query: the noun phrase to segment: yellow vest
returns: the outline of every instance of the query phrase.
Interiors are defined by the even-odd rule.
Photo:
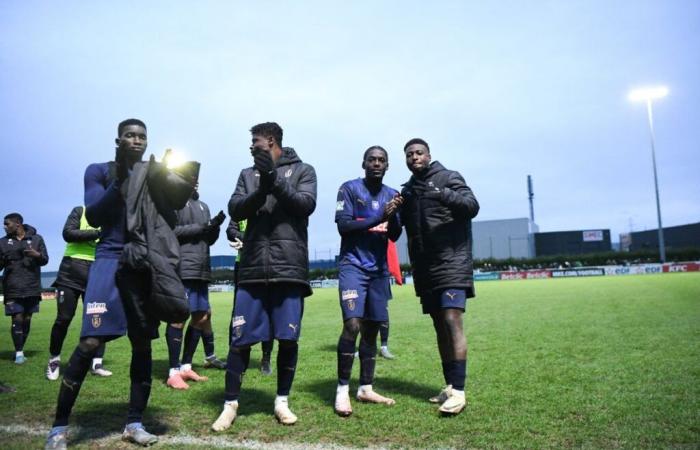
[[[72,258],[91,261],[95,261],[95,249],[98,240],[82,242],[75,242],[67,243],[64,255]],[[85,213],[85,208],[83,205],[79,229],[82,230],[96,230],[88,224]]]

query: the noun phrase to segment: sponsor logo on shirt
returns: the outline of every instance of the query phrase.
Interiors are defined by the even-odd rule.
[[[358,295],[357,290],[351,289],[347,289],[349,290],[344,290],[341,292],[341,296],[342,300],[349,300],[358,298]]]
[[[106,306],[106,303],[102,302],[88,302],[86,306],[86,314],[90,315],[91,314],[102,314],[107,312],[108,310]],[[94,322],[94,317],[93,320]]]

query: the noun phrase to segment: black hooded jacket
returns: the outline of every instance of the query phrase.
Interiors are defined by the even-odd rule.
[[[245,235],[245,244],[241,250],[238,279],[240,284],[267,283],[296,283],[305,286],[305,296],[311,295],[311,290],[308,280],[308,218],[316,208],[317,180],[314,168],[310,165],[303,163],[292,148],[283,148],[282,154],[276,165],[276,180],[268,193],[260,190],[259,173],[252,167],[242,170],[239,176],[236,188],[229,202],[229,214],[232,221],[248,220]]]
[[[3,294],[6,299],[12,299],[41,296],[41,276],[40,267],[46,265],[49,259],[43,238],[36,233],[36,229],[24,223],[25,235],[21,241],[7,235],[0,239],[0,270],[4,269],[3,276]],[[41,254],[40,258],[27,257],[24,252],[30,246]]]
[[[210,255],[210,246],[214,244],[218,238],[220,228],[208,226],[211,219],[210,212],[207,204],[197,199],[190,198],[184,208],[176,212],[177,224],[174,230],[180,244],[180,259],[179,272],[182,280],[198,280],[211,281]]]
[[[471,219],[476,216],[479,210],[479,205],[473,193],[458,172],[449,170],[435,160],[420,176],[413,175],[403,187],[402,194],[404,201],[401,212],[401,217],[407,232],[409,252],[412,268],[416,295],[422,297],[436,291],[452,288],[466,289],[468,297],[474,297],[472,250]]]

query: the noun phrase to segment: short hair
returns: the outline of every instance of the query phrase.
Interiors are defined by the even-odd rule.
[[[251,135],[257,135],[265,137],[270,137],[274,138],[278,146],[282,147],[283,130],[277,123],[273,122],[264,122],[266,123],[261,123],[254,126],[250,129]]]
[[[413,138],[408,141],[405,145],[403,151],[404,149],[404,153],[408,147],[415,144],[420,144],[426,147],[429,153],[430,149],[428,143],[424,140],[420,138]]]
[[[4,220],[11,220],[17,223],[22,224],[23,224],[23,218],[20,213],[12,212],[14,213],[7,214],[4,218]]]
[[[147,128],[144,122],[138,119],[133,118],[129,118],[124,120],[118,124],[118,135],[116,136],[121,136],[123,129],[127,126],[133,125],[137,125],[143,127],[144,129],[148,129]]]
[[[373,145],[368,148],[364,153],[363,158],[363,162],[367,157],[371,150],[379,150],[383,152],[388,163],[389,156],[388,158],[388,152],[382,147],[378,145]]]

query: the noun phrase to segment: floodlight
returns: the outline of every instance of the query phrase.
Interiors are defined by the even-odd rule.
[[[634,89],[628,94],[628,99],[635,102],[656,100],[664,97],[668,95],[669,89],[665,86],[654,86],[652,87],[646,87]]]

